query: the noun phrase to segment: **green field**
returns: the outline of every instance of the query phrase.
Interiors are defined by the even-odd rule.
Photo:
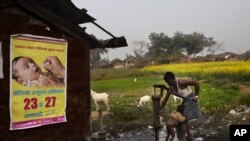
[[[210,63],[184,64],[176,64],[147,67],[140,70],[134,69],[122,69],[116,70],[112,69],[96,70],[92,70],[91,75],[92,78],[91,87],[95,92],[105,92],[109,93],[111,110],[114,114],[113,117],[106,120],[106,124],[111,128],[119,128],[130,129],[130,128],[146,126],[152,122],[152,102],[150,107],[137,107],[139,98],[144,95],[154,95],[153,84],[165,84],[162,77],[165,71],[171,70],[181,77],[190,77],[199,81],[200,81],[200,85],[199,106],[202,112],[206,113],[227,112],[232,108],[242,105],[250,105],[250,67],[249,69],[250,63],[249,62],[226,62]],[[171,96],[167,105],[166,105],[164,114],[168,115],[179,103],[174,103]],[[184,66],[191,67],[183,72]],[[101,104],[101,109],[105,110],[104,104]],[[95,110],[94,104],[92,102],[92,110]],[[215,71],[216,67],[220,72]],[[99,76],[97,80],[94,76]],[[218,67],[224,67],[223,68],[218,69]],[[137,81],[134,82],[135,77]]]

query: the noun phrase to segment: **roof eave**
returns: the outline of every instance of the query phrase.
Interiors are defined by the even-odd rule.
[[[91,44],[90,48],[103,48],[106,46],[85,32],[84,29],[79,26],[74,25],[71,23],[66,21],[60,17],[51,12],[37,4],[31,0],[19,0],[17,1],[20,6],[26,10],[32,13],[36,16],[50,24],[60,29],[71,36],[77,38],[81,40],[84,39],[84,40],[87,39],[89,40]]]

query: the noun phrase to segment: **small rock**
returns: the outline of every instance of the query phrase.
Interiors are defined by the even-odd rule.
[[[194,140],[196,141],[203,141],[203,138],[201,137],[199,137]]]
[[[127,137],[130,138],[133,136],[133,135],[129,133],[128,135],[127,133]]]
[[[150,125],[149,126],[148,124],[148,128],[151,129],[154,127]]]
[[[143,134],[140,132],[135,135],[140,136]]]
[[[224,127],[222,126],[218,126],[219,129],[222,129]]]
[[[236,115],[237,114],[235,110],[233,109],[231,110],[230,110],[229,114],[234,115]]]
[[[246,116],[243,116],[242,120],[245,121],[246,120]]]
[[[250,110],[248,109],[246,110],[245,111],[246,114],[250,113]]]
[[[121,138],[125,136],[125,134],[124,133],[120,133],[117,135]]]

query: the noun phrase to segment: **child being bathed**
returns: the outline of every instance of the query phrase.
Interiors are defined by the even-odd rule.
[[[61,86],[65,85],[61,82],[59,78],[52,74],[47,72],[43,73],[41,70],[41,69],[31,58],[23,56],[21,56],[14,58],[12,61],[12,78],[18,82],[19,84],[30,87],[36,86],[34,87],[50,87]]]
[[[173,141],[175,137],[175,132],[174,127],[175,129],[178,125],[178,123],[183,122],[186,120],[185,116],[181,113],[183,113],[183,106],[181,105],[180,104],[177,108],[177,110],[172,112],[169,119],[168,120],[166,124],[167,132],[166,140],[164,141]]]

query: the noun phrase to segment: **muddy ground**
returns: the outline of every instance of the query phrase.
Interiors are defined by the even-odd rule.
[[[228,113],[220,113],[208,114],[202,113],[200,117],[198,119],[189,122],[193,136],[193,141],[229,141],[229,126],[233,124],[245,124],[250,125],[250,108],[244,106],[234,109],[233,109]],[[155,140],[154,131],[152,125],[148,125],[147,127],[134,128],[134,130],[127,131],[121,132],[115,130],[115,129],[111,130],[107,130],[107,132],[110,136],[105,140],[114,141],[153,141]],[[165,141],[166,134],[166,130],[167,129],[163,128],[160,132],[160,141]],[[177,141],[177,139],[174,140]]]

